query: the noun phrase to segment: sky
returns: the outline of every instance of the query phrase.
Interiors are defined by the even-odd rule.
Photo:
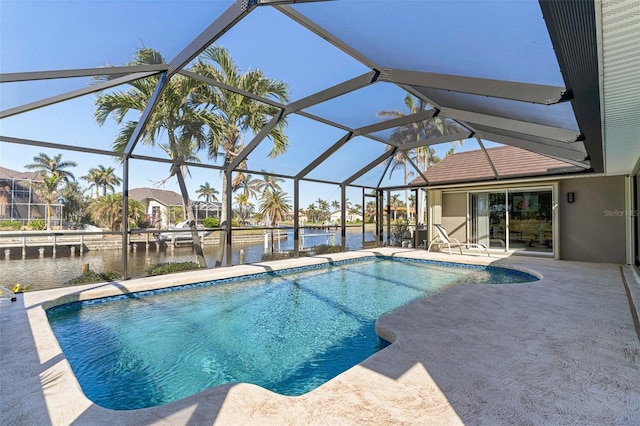
[[[335,33],[350,36],[349,43],[384,66],[548,84],[562,84],[546,33],[537,1],[527,0],[461,2],[388,2],[371,0],[334,2],[301,5],[299,10]],[[0,0],[0,73],[123,65],[131,60],[137,49],[144,47],[156,49],[169,61],[230,5],[231,1],[132,1],[90,0],[60,1]],[[291,89],[291,100],[296,100],[369,71],[366,67],[270,7],[259,7],[215,43],[227,48],[241,70],[260,68],[266,76],[288,82]],[[119,129],[111,119],[100,128],[93,118],[96,95],[92,94],[0,120],[0,135],[97,148],[108,150]],[[294,174],[343,136],[344,131],[298,116],[290,116],[287,132],[291,144],[286,154],[273,160],[264,158],[271,147],[265,141],[249,157],[249,168]],[[381,110],[407,111],[403,103],[405,92],[393,84],[378,83],[366,88],[310,108],[309,112],[355,127],[375,123]],[[384,152],[384,145],[361,137],[351,141],[340,152],[308,176],[319,179],[345,179]],[[93,82],[88,78],[0,84],[0,109],[3,110],[87,86]],[[22,171],[40,151],[52,156],[61,151],[0,142],[0,166]],[[130,167],[130,188],[152,186],[167,176],[169,165],[133,160]],[[300,206],[304,208],[319,198],[329,201],[340,199],[339,186],[302,182]],[[77,178],[86,175],[89,168],[99,165],[121,167],[110,157],[63,151],[63,159],[77,161],[78,167],[71,169]],[[221,175],[217,170],[191,168],[187,183],[192,200],[198,198],[194,191],[206,182],[221,190]],[[376,168],[356,182],[375,186],[380,178],[381,169]],[[166,157],[162,151],[138,145],[135,154]],[[390,177],[385,175],[383,186],[402,184],[402,173],[397,171]],[[355,203],[361,202],[361,189],[348,189],[347,197]],[[471,139],[455,151],[478,149],[477,143]],[[159,187],[179,192],[174,178]],[[282,187],[293,197],[293,182],[287,180]],[[445,144],[436,148],[440,157],[452,146]],[[434,42],[436,32],[445,42]],[[385,22],[399,22],[403,27],[389,25]],[[329,4],[333,13],[326,13]]]

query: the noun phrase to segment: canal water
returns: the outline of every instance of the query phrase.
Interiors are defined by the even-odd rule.
[[[82,274],[82,264],[88,263],[91,270],[95,272],[116,271],[122,273],[122,257],[119,249],[113,250],[87,251],[81,257],[77,252],[75,256],[31,258],[13,258],[0,261],[0,286],[11,288],[17,283],[24,285],[31,285],[33,290],[61,287],[68,281]],[[151,263],[197,261],[190,246],[168,247],[156,251],[152,244],[149,250],[141,249],[128,252],[128,274],[132,277],[143,277],[146,264]],[[260,262],[265,251],[264,242],[245,244],[233,244],[232,264],[236,265],[241,263],[241,249],[244,254],[244,263]],[[324,244],[340,246],[341,242],[340,232],[306,229],[305,233],[304,248]],[[348,249],[355,250],[362,248],[362,229],[347,229],[346,244]],[[279,242],[274,240],[274,251],[293,251],[293,232],[288,230],[287,239]],[[217,244],[203,246],[207,263],[211,268],[216,262]],[[374,240],[373,232],[367,232],[366,241]],[[271,243],[269,240],[269,252]]]

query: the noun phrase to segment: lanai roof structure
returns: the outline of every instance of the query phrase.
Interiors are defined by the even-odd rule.
[[[64,15],[64,7],[83,8],[83,4],[58,2],[47,6],[57,50],[64,52],[65,63],[42,63],[39,69],[21,69],[19,60],[3,61],[0,143],[5,143],[118,156],[123,159],[126,188],[130,160],[173,162],[159,151],[152,151],[138,143],[146,122],[170,79],[179,74],[274,107],[276,112],[258,135],[247,135],[247,143],[229,164],[221,164],[218,158],[183,164],[195,167],[217,169],[232,176],[250,158],[247,172],[269,172],[294,181],[294,209],[298,210],[298,183],[308,181],[374,189],[398,188],[405,186],[398,175],[392,176],[391,159],[396,152],[466,140],[477,144],[491,162],[486,146],[510,145],[564,162],[572,172],[613,174],[630,173],[638,167],[636,155],[626,155],[640,150],[639,127],[640,62],[632,29],[639,26],[630,9],[640,9],[636,2],[615,3],[588,1],[441,2],[431,1],[308,1],[248,0],[189,4],[164,2],[157,7],[175,8],[175,17],[168,25],[139,23],[139,4],[109,3],[108,17],[118,16],[120,23],[112,28],[97,28],[85,35],[91,48],[73,54],[78,42],[65,38],[66,29],[56,27],[56,16]],[[266,55],[297,72],[290,75],[269,75],[288,82],[294,98],[287,105],[194,73],[188,66],[209,46],[226,43],[228,34],[240,32],[254,35],[251,43],[239,47],[259,59]],[[114,135],[103,132],[104,139],[81,140],[79,117],[65,116],[60,106],[91,94],[116,89],[132,81],[160,75],[155,92],[140,118],[122,154],[111,150]],[[163,52],[169,63],[149,66],[105,66],[100,40],[112,38],[109,49],[133,49],[116,37],[117,29],[136,23],[150,30],[149,40],[171,39],[170,48]],[[39,112],[61,115],[60,124],[68,129],[73,142],[31,137],[20,129],[21,118],[34,120]],[[267,135],[283,118],[289,120],[290,144],[286,154],[270,159]],[[3,16],[3,39],[19,42],[29,26]],[[429,126],[431,122],[442,130],[417,141],[401,137],[403,128]],[[380,111],[402,111],[402,100],[409,95],[428,106],[415,112],[382,115]],[[36,99],[17,96],[24,84],[39,82]],[[312,51],[302,48],[305,39],[324,40],[321,48]],[[423,170],[409,158],[411,171],[429,185]],[[30,55],[47,46],[21,46]],[[112,75],[112,79],[97,82],[90,77]],[[155,11],[148,7],[144,12],[152,23]]]

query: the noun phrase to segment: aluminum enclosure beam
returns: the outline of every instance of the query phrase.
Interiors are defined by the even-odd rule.
[[[470,132],[461,133],[457,133],[449,135],[445,135],[432,138],[424,139],[419,141],[402,144],[399,144],[398,147],[401,150],[408,150],[428,146],[444,143],[457,141],[467,139],[473,137],[474,133],[470,131]]]
[[[134,130],[124,150],[124,155],[128,158],[131,154],[141,135],[151,114],[159,100],[168,80],[168,73],[163,73],[160,78],[153,93]]]
[[[8,109],[0,112],[0,119],[6,118],[15,115],[33,110],[57,103],[72,99],[109,88],[154,75],[158,74],[158,72],[145,72],[143,73],[136,73],[111,80],[93,85],[69,92],[44,99],[20,106]]]
[[[379,131],[401,126],[429,119],[437,116],[439,111],[435,108],[430,110],[422,111],[417,113],[404,116],[361,127],[354,130],[354,136],[372,133]]]
[[[266,138],[282,119],[284,115],[284,111],[280,110],[278,114],[274,115],[270,121],[270,122],[265,125],[245,148],[232,160],[227,169],[227,171],[234,171],[260,143]]]
[[[443,115],[453,119],[464,121],[474,128],[474,123],[483,126],[489,126],[528,135],[536,136],[567,143],[577,141],[580,136],[579,131],[565,129],[533,123],[483,114],[462,110],[443,107],[441,111]]]
[[[427,178],[425,173],[419,169],[419,168],[410,157],[407,156],[406,158],[407,160],[413,167],[421,178],[424,180],[425,184],[429,185],[429,182]]]
[[[483,96],[514,100],[538,104],[549,105],[570,100],[573,96],[563,87],[551,86],[516,82],[469,77],[424,72],[394,69],[384,69],[379,80],[402,84],[465,93]]]
[[[230,29],[256,7],[256,3],[245,1],[237,0],[231,5],[225,11],[177,55],[169,64],[168,74],[170,76],[180,71],[203,51],[226,32]]]
[[[283,109],[287,108],[287,106],[271,99],[266,98],[237,88],[220,82],[216,80],[206,77],[200,75],[186,70],[182,70],[178,73],[180,74],[193,79],[209,85],[233,92],[262,103]]]
[[[344,145],[353,137],[353,133],[349,132],[325,151],[295,176],[296,179],[301,179],[323,162]]]
[[[560,69],[566,85],[572,90],[574,97],[572,104],[578,125],[584,137],[584,143],[590,159],[591,166],[595,172],[604,172],[604,144],[603,140],[600,91],[601,70],[599,70],[598,43],[596,16],[596,9],[601,7],[600,1],[593,1],[539,0],[539,4]]]
[[[481,138],[477,137],[476,138],[477,142],[479,145],[493,172],[495,178],[498,179],[500,178],[496,168],[487,151],[483,143],[482,142]]]
[[[372,84],[377,80],[379,73],[375,71],[370,72],[341,83],[306,97],[292,103],[287,107],[287,112],[295,112],[337,97],[362,88]]]
[[[388,160],[383,172],[380,177],[376,186],[376,189],[380,188],[383,180],[386,175],[389,168],[390,168],[391,164],[393,161],[393,156],[391,156]],[[395,154],[396,153],[392,154],[395,155]]]
[[[0,135],[0,141],[22,145],[57,149],[101,155],[117,157],[122,157],[123,154],[118,152],[74,145],[70,145],[51,142],[11,137]]]
[[[51,79],[73,78],[82,77],[88,77],[102,75],[112,75],[123,74],[144,73],[148,72],[155,73],[160,73],[165,71],[169,68],[167,64],[159,64],[155,65],[125,66],[110,67],[103,67],[80,69],[41,71],[32,72],[10,73],[0,74],[0,83],[32,81],[37,81]]]
[[[398,148],[394,148],[384,153],[372,161],[367,165],[351,176],[342,182],[341,185],[345,185],[345,186],[349,185],[354,181],[368,172],[381,163],[385,160],[393,156],[396,152]]]
[[[513,137],[481,131],[477,131],[476,135],[481,138],[487,140],[514,146],[544,155],[553,156],[563,161],[571,162],[572,161],[576,161],[580,162],[585,160],[586,154],[572,150],[566,149],[558,146],[546,145],[539,143]]]

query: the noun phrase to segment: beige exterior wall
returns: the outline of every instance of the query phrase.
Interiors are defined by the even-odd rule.
[[[457,239],[462,242],[466,242],[467,238],[467,193],[442,193],[442,224],[450,236]]]
[[[625,263],[626,256],[625,243],[626,239],[625,224],[625,184],[623,176],[609,176],[561,180],[559,187],[559,217],[560,259],[567,260],[598,262]],[[575,203],[567,203],[567,192],[573,192],[575,196]]]

